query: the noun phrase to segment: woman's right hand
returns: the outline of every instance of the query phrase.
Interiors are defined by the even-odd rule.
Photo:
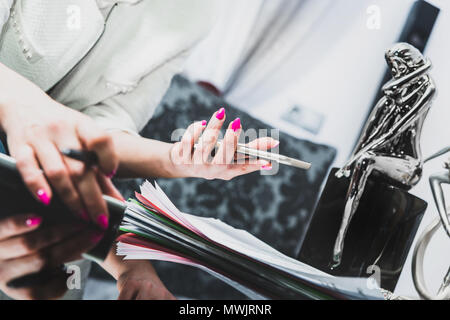
[[[112,139],[108,133],[98,127],[92,119],[85,115],[60,104],[52,99],[34,85],[23,78],[22,89],[27,94],[20,96],[2,93],[0,101],[0,123],[7,136],[7,141],[10,152],[17,162],[17,167],[30,191],[37,199],[47,206],[53,197],[52,189],[56,192],[64,203],[76,214],[86,220],[91,220],[103,229],[107,229],[109,216],[106,203],[102,197],[103,193],[115,196],[119,193],[113,188],[104,189],[104,180],[113,176],[118,168],[118,158],[115,152]],[[89,168],[79,161],[66,158],[60,153],[60,149],[75,149],[93,151],[98,155],[99,161],[98,168]]]
[[[82,253],[87,251],[96,245],[102,238],[102,233],[79,225],[63,225],[41,228],[42,219],[38,216],[31,214],[23,214],[0,220],[0,289],[13,299],[53,299],[61,297],[67,290],[67,275],[63,273],[53,277],[44,284],[37,286],[15,288],[7,285],[13,280],[29,274],[40,272],[44,269],[51,269],[59,266],[64,263],[80,259]]]

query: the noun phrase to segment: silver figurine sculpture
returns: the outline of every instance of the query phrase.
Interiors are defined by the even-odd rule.
[[[422,171],[423,161],[420,146],[420,139],[422,127],[435,93],[435,84],[427,73],[431,67],[431,62],[427,59],[414,47],[406,43],[398,43],[386,52],[385,58],[391,70],[393,79],[383,86],[384,95],[377,104],[371,114],[365,126],[358,143],[349,161],[336,173],[336,177],[350,177],[350,183],[346,197],[346,203],[342,223],[335,244],[333,254],[333,268],[340,264],[344,247],[344,240],[351,220],[358,207],[360,200],[365,188],[367,180],[372,173],[376,172],[408,190],[420,180]]]

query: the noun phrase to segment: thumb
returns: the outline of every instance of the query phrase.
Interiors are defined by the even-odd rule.
[[[103,174],[102,173],[98,173],[97,175],[97,179],[102,190],[103,194],[110,196],[116,199],[122,201],[126,201],[123,197],[113,184],[112,181]]]
[[[270,137],[264,137],[262,138],[261,138],[254,140],[247,144],[247,147],[254,149],[263,150],[268,150],[277,147],[280,143],[279,141],[274,139]]]

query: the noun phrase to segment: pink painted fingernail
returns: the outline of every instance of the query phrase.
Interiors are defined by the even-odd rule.
[[[225,115],[225,110],[226,109],[223,108],[219,109],[219,110],[216,115],[216,118],[219,120],[223,120]]]
[[[280,141],[278,141],[271,147],[274,148],[275,148],[280,145]]]
[[[204,120],[201,122],[202,126],[206,126],[207,125],[207,121],[205,120]]]
[[[260,168],[263,170],[268,171],[272,170],[272,165],[265,165]]]
[[[37,194],[38,198],[44,205],[48,206],[50,203],[50,198],[47,193],[46,193],[44,189],[39,189],[36,194]]]
[[[241,122],[240,118],[238,118],[234,120],[232,124],[232,130],[235,132],[241,128]]]
[[[91,237],[91,242],[95,244],[99,242],[103,239],[104,235],[104,233],[100,232],[95,232]]]
[[[108,218],[106,214],[101,214],[97,219],[97,221],[100,227],[105,230],[108,228]]]
[[[35,216],[28,218],[25,222],[25,224],[29,227],[33,227],[39,225],[42,221],[42,217],[36,216]]]
[[[118,170],[114,170],[114,171],[107,175],[107,178],[111,179],[112,178],[116,175],[117,171]]]

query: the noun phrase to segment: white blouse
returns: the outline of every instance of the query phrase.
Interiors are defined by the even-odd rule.
[[[11,6],[12,6],[13,0],[0,0],[0,30],[6,22],[8,20]]]
[[[15,0],[8,22],[1,31],[0,62],[32,81],[64,105],[80,111],[92,117],[106,129],[115,129],[136,133],[148,122],[168,87],[173,76],[180,72],[187,55],[193,46],[206,35],[215,19],[216,0],[124,0],[120,1],[104,0],[60,0],[56,1],[40,0]],[[8,16],[2,8],[0,16]]]

